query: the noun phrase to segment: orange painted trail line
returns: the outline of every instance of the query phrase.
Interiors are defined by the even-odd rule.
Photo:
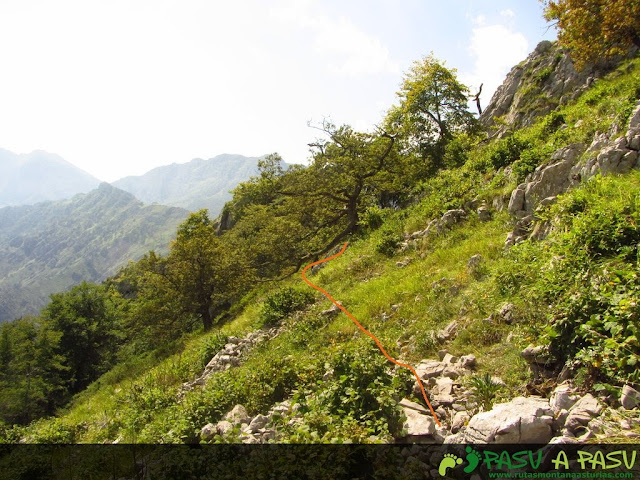
[[[329,257],[312,263],[306,266],[302,272],[302,278],[308,285],[324,294],[329,300],[346,314],[355,324],[360,330],[373,339],[376,344],[385,357],[390,361],[395,364],[408,369],[413,373],[417,380],[422,392],[423,397],[430,411],[438,426],[442,426],[439,421],[431,404],[428,399],[425,389],[421,380],[414,368],[409,365],[399,362],[392,358],[385,350],[378,339],[368,331],[341,305],[328,293],[323,289],[313,284],[307,279],[305,274],[308,269],[314,266],[331,260],[343,254],[347,247],[347,243],[345,243],[341,251]]]

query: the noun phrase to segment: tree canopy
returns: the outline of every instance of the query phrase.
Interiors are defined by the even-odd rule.
[[[317,129],[324,135],[311,144],[312,156],[310,165],[305,168],[291,168],[286,171],[281,170],[278,156],[271,156],[262,164],[260,176],[236,187],[230,208],[235,224],[229,233],[235,244],[244,244],[260,279],[294,273],[305,263],[325,253],[358,230],[362,212],[383,192],[394,189],[397,176],[391,173],[394,169],[399,170],[395,136],[383,131],[368,133],[357,132],[348,125],[337,126],[325,120]]]
[[[552,1],[542,0],[545,5],[545,18],[550,21],[554,20],[558,29],[558,40],[564,46],[570,49],[576,68],[583,68],[586,64],[624,52],[632,45],[640,47],[640,1],[636,0],[560,0]]]
[[[455,69],[449,69],[432,55],[430,55],[414,63],[402,83],[401,88],[397,95],[400,100],[399,105],[392,107],[388,113],[386,121],[389,130],[399,132],[404,152],[417,157],[432,170],[442,167],[446,145],[453,139],[455,133],[473,130],[477,121],[468,109],[468,88],[458,81]]]

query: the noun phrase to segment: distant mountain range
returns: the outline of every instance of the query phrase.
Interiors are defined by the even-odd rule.
[[[114,273],[129,260],[138,258],[151,249],[165,251],[178,226],[188,215],[189,211],[179,208],[144,204],[133,196],[106,183],[101,183],[98,188],[86,194],[78,194],[69,200],[39,203],[35,205],[0,208],[0,322],[30,314],[36,314],[48,301],[49,294],[63,291],[83,280],[97,282]]]
[[[89,192],[100,184],[99,180],[64,160],[60,156],[42,151],[37,151],[27,154],[17,154],[0,148],[0,207],[15,205],[33,204],[38,202],[60,200],[71,197],[75,194]]]
[[[184,164],[174,164],[156,168],[143,175],[122,178],[111,185],[100,181],[56,155],[42,151],[19,155],[0,148],[0,322],[27,315],[36,315],[47,302],[50,294],[63,291],[82,281],[97,282],[114,273],[128,261],[137,259],[150,250],[165,251],[178,226],[191,212],[207,207],[212,217],[217,216],[231,196],[229,191],[258,173],[258,158],[224,154],[208,160],[196,159]]]
[[[129,176],[113,182],[114,186],[131,193],[141,200],[147,203],[156,203],[184,208],[191,211],[208,208],[212,217],[217,216],[226,202],[232,198],[229,191],[236,187],[239,183],[247,180],[258,173],[257,165],[259,158],[239,155],[223,154],[207,160],[195,159],[185,164],[173,164],[156,168],[140,176]]]

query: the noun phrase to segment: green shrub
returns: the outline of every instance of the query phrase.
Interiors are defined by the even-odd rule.
[[[495,398],[501,387],[501,385],[493,380],[489,373],[485,373],[484,375],[475,375],[468,381],[471,388],[471,396],[478,404],[485,411],[491,410]]]
[[[308,290],[302,290],[291,287],[288,287],[268,296],[264,303],[260,314],[260,318],[263,325],[273,325],[292,313],[303,309],[314,301],[314,293]]]
[[[380,253],[389,257],[393,256],[400,245],[402,238],[398,232],[392,229],[384,230],[380,239],[376,245],[376,251]]]
[[[227,341],[227,336],[220,333],[216,333],[208,338],[202,348],[200,356],[201,362],[203,369],[213,357],[223,348]]]
[[[494,169],[502,168],[512,163],[519,158],[523,151],[531,146],[529,142],[521,139],[518,135],[515,134],[511,136],[497,141],[493,147],[493,152],[491,153],[489,158]]]
[[[383,225],[385,216],[385,211],[381,208],[377,206],[369,206],[362,215],[360,223],[364,228],[370,231],[373,231],[379,228]]]
[[[404,420],[402,411],[398,404],[399,399],[409,394],[413,382],[410,372],[406,369],[390,370],[390,364],[375,346],[370,344],[350,345],[329,360],[325,366],[333,373],[330,379],[319,381],[317,385],[298,392],[296,399],[302,406],[301,410],[306,428],[302,430],[289,429],[291,441],[302,442],[317,441],[334,443],[348,440],[362,442],[368,440],[372,434],[387,439],[400,434]]]
[[[506,263],[496,277],[499,290],[505,293],[518,293],[533,306],[548,305],[546,314],[549,322],[544,335],[554,355],[562,362],[568,362],[591,373],[594,379],[619,383],[640,381],[640,374],[637,365],[640,355],[640,273],[638,266],[640,238],[640,174],[636,172],[625,176],[596,177],[581,187],[561,197],[546,215],[555,228],[546,243],[525,242],[513,248]]]

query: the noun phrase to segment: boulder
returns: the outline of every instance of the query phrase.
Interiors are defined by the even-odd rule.
[[[622,390],[621,397],[621,404],[624,408],[628,410],[632,409],[636,407],[640,404],[640,392],[639,392],[628,385],[625,385]]]
[[[234,426],[232,423],[226,420],[221,420],[216,424],[215,428],[217,432],[221,435],[225,435],[231,431],[233,430]]]
[[[578,397],[573,388],[572,384],[568,382],[564,382],[556,387],[551,394],[550,399],[550,406],[555,414],[558,415],[563,410],[568,410],[575,404],[578,399]]]
[[[483,257],[479,254],[476,254],[471,257],[470,258],[468,262],[466,267],[467,271],[472,271],[477,270],[477,269],[483,261]]]
[[[416,367],[416,371],[419,377],[424,380],[433,377],[441,376],[446,366],[442,363],[434,360],[422,360]]]
[[[439,226],[442,228],[448,228],[457,223],[466,216],[466,212],[461,209],[454,209],[448,211],[444,213],[439,222]]]
[[[464,411],[457,411],[454,416],[452,421],[451,428],[452,433],[456,433],[468,423],[471,417],[468,412]]]
[[[602,173],[602,174],[617,173],[628,173],[635,165],[637,158],[637,151],[629,150],[612,145],[602,150],[597,156],[597,162]]]
[[[456,357],[450,354],[451,353],[446,353],[442,359],[442,363],[445,364],[456,364],[457,361],[458,363],[458,357]]]
[[[223,419],[228,421],[234,424],[245,424],[249,423],[250,419],[244,406],[239,404],[238,404],[233,407],[233,409],[224,416]]]
[[[475,367],[476,363],[476,359],[475,355],[471,354],[467,355],[464,355],[460,357],[459,364],[462,368],[469,369]]]
[[[268,416],[262,415],[257,415],[257,416],[253,418],[249,424],[249,430],[251,433],[255,433],[266,426],[269,420]]]
[[[411,441],[415,441],[425,437],[432,436],[436,433],[436,424],[435,420],[429,411],[420,405],[407,399],[404,399],[399,403],[406,417],[406,420],[403,427],[407,432],[407,440]]]
[[[203,441],[209,441],[217,434],[216,427],[213,423],[209,423],[203,427],[202,428],[200,432],[200,439]]]
[[[498,313],[498,319],[501,323],[512,324],[516,319],[516,311],[517,307],[511,303],[505,303],[500,309]]]
[[[536,346],[530,345],[521,352],[521,356],[530,364],[546,365],[554,362],[554,360],[549,353],[547,348],[543,346]]]
[[[490,221],[492,217],[490,210],[487,207],[483,206],[477,209],[477,213],[479,221],[484,222]]]
[[[602,408],[597,399],[590,394],[587,394],[575,403],[570,409],[565,424],[565,428],[570,432],[575,434],[577,432],[587,426],[590,421],[601,412]]]
[[[329,307],[329,308],[320,312],[320,315],[325,316],[332,316],[336,315],[341,311],[339,307],[337,305],[333,304]],[[339,304],[342,305],[342,303],[338,301]]]
[[[464,443],[525,443],[538,444],[547,443],[552,437],[553,413],[547,401],[540,397],[518,397],[509,402],[495,405],[492,410],[480,413],[471,418],[467,427],[464,431]]]
[[[438,332],[437,335],[438,340],[442,342],[450,340],[455,337],[457,330],[458,326],[458,322],[455,320],[451,321],[446,327]]]

